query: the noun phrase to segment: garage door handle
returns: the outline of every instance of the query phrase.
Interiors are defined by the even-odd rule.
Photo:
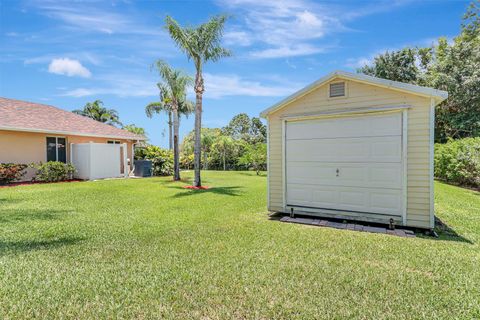
[[[340,172],[338,168],[336,170],[336,176],[339,177],[339,172]]]

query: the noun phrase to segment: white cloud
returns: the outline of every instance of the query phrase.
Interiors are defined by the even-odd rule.
[[[224,34],[224,40],[227,45],[228,45],[249,46],[253,41],[252,37],[246,32],[242,31],[229,31]]]
[[[88,78],[91,76],[91,72],[86,68],[77,60],[66,58],[59,58],[57,59],[53,59],[50,63],[48,68],[48,72],[62,75],[66,75],[70,77],[74,76],[78,76]]]
[[[270,84],[263,84],[258,81],[255,81],[244,79],[237,75],[215,75],[206,73],[204,74],[205,82],[205,97],[217,99],[227,96],[243,96],[266,97],[278,97],[287,95],[297,90],[303,85],[283,80],[278,80]]]
[[[319,2],[308,0],[217,0],[222,6],[239,13],[241,24],[236,26],[229,37],[236,38],[249,39],[244,41],[229,42],[243,47],[252,44],[260,44],[261,49],[250,52],[250,56],[257,58],[276,58],[311,55],[323,52],[332,45],[325,41],[325,37],[338,32],[351,31],[344,24],[349,21],[367,15],[389,10],[395,7],[409,3],[410,0],[386,1],[377,1],[371,5],[359,4],[352,2],[342,2],[338,3],[328,2],[320,4]],[[238,30],[243,30],[241,35]]]
[[[111,6],[106,7],[107,3],[97,2],[70,2],[48,1],[31,2],[41,13],[47,16],[64,22],[66,26],[72,29],[76,29],[80,31],[92,31],[102,33],[109,35],[116,33],[129,34],[147,34],[151,35],[158,34],[166,34],[160,29],[148,28],[138,22],[142,18],[134,19],[134,14],[126,15],[114,11]]]
[[[154,79],[128,74],[121,74],[115,73],[113,74],[99,76],[94,86],[86,87],[82,87],[69,90],[63,89],[59,96],[77,97],[75,98],[82,97],[100,95],[111,95],[121,97],[145,97],[149,96],[152,97],[158,95],[158,89],[156,86]]]
[[[312,54],[324,52],[326,49],[321,47],[317,47],[307,44],[301,44],[297,45],[293,45],[289,47],[287,46],[278,47],[255,51],[250,52],[250,56],[257,58],[274,58],[289,57],[310,55]]]
[[[373,61],[373,56],[372,56],[368,58],[364,57],[356,58],[351,58],[347,59],[345,66],[354,69],[361,68],[366,65],[370,65]]]
[[[315,45],[310,42],[324,37],[327,32],[337,26],[341,26],[340,21],[335,17],[329,15],[328,10],[324,10],[322,6],[311,2],[300,0],[292,0],[278,1],[272,0],[262,1],[242,0],[224,1],[224,4],[228,8],[242,13],[244,27],[242,32],[237,31],[227,32],[227,44],[232,42],[228,38],[237,38],[241,40],[233,43],[238,45],[245,46],[256,43],[263,44],[264,48],[250,52],[250,56],[257,58],[276,58],[309,55],[322,52],[324,48],[320,45]]]

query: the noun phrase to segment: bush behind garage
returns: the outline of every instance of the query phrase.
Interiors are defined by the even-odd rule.
[[[435,144],[434,169],[434,174],[437,179],[450,183],[458,185],[479,188],[480,186],[480,137],[474,138],[467,138],[455,140],[450,140],[446,143],[442,144]]]

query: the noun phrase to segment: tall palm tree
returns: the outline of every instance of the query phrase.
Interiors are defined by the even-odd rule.
[[[180,180],[179,159],[179,114],[187,114],[193,112],[193,103],[187,100],[186,95],[186,88],[193,83],[193,79],[179,70],[174,69],[162,60],[158,60],[154,65],[158,71],[163,81],[159,86],[161,92],[163,108],[165,110],[171,110],[173,121],[173,141],[174,163],[174,180]]]
[[[119,116],[117,111],[113,109],[109,109],[105,108],[103,102],[100,100],[96,100],[90,104],[90,102],[85,105],[83,109],[77,109],[72,111],[72,112],[83,116],[88,117],[97,121],[108,124],[113,126],[116,125],[122,125],[119,119]]]
[[[172,114],[171,103],[168,103],[172,100],[169,97],[165,96],[168,92],[167,88],[162,83],[158,83],[157,85],[159,89],[160,93],[160,101],[151,103],[146,106],[145,110],[146,114],[149,118],[153,118],[153,114],[157,113],[166,112],[168,116],[169,136],[169,149],[172,150],[173,146],[173,129]]]
[[[223,33],[224,25],[227,19],[226,15],[219,15],[196,27],[182,27],[170,16],[166,16],[166,25],[171,37],[182,51],[186,54],[189,59],[193,60],[196,70],[194,89],[196,95],[195,112],[195,133],[194,156],[194,167],[195,173],[194,186],[201,187],[201,178],[200,174],[201,162],[201,126],[202,104],[202,99],[205,88],[202,71],[204,64],[209,61],[217,61],[223,57],[231,56],[232,52],[221,46],[221,41]]]

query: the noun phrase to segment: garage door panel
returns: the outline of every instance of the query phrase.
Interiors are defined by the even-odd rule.
[[[386,137],[350,138],[328,139],[287,140],[286,144],[286,158],[288,162],[297,161],[330,162],[401,162],[401,154],[402,150],[401,145],[401,136],[388,136]]]
[[[295,162],[293,163],[288,163],[288,169],[286,173],[288,182],[292,183],[310,185],[339,186],[352,186],[366,188],[371,187],[400,189],[401,185],[402,171],[400,166],[394,163],[382,163],[378,164],[366,163],[324,163],[302,162]],[[338,177],[336,170],[339,170]]]
[[[301,139],[318,139],[331,138],[354,137],[360,137],[394,135],[400,135],[402,126],[401,119],[397,114],[389,114],[384,115],[350,118],[335,118],[310,120],[293,122],[288,123],[288,140]]]
[[[402,130],[401,113],[387,115],[302,121],[286,123],[286,142],[285,146],[286,168],[286,201],[288,206],[295,206],[396,215],[402,215],[403,195]]]
[[[293,184],[287,184],[287,205],[292,206],[297,206],[312,207],[326,209],[351,211],[376,213],[394,215],[401,215],[402,201],[401,193],[396,190],[387,189],[359,188],[336,186],[309,186],[308,188],[303,185]]]

